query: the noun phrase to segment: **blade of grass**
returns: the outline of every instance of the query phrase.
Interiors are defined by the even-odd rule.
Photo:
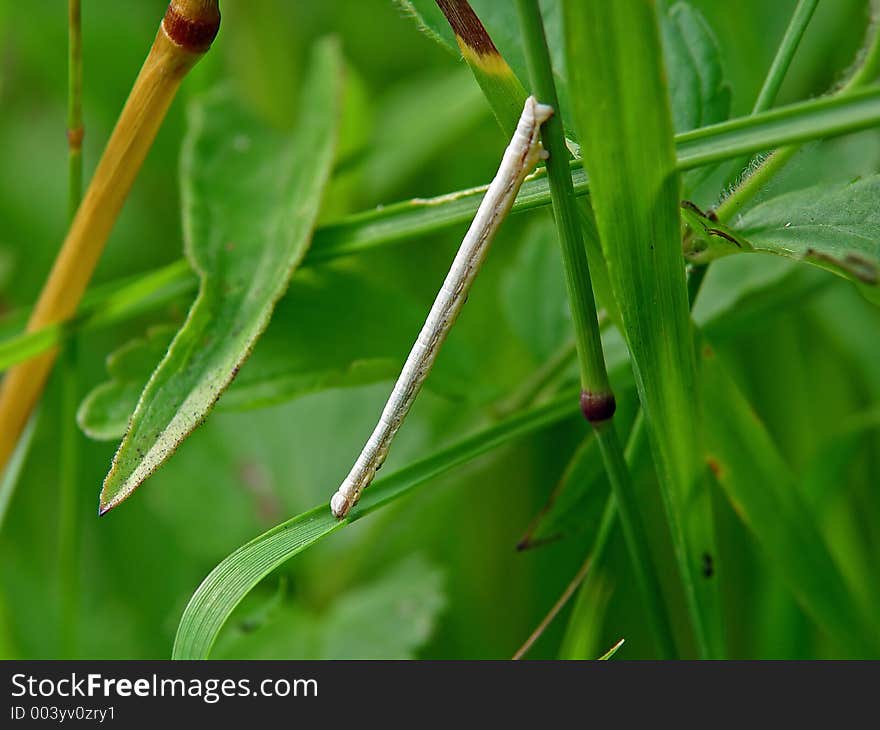
[[[90,278],[134,180],[183,78],[208,49],[219,27],[220,18],[216,0],[172,0],[149,53],[117,122],[82,204],[79,208],[28,324],[30,332],[67,319],[75,313]],[[4,467],[34,406],[39,399],[57,354],[57,349],[51,349],[10,371],[0,387],[0,470]]]
[[[855,657],[871,655],[880,649],[875,606],[863,606],[847,582],[803,497],[794,475],[780,455],[765,428],[731,379],[711,347],[706,345],[701,348],[701,377],[702,405],[709,417],[704,418],[708,464],[732,506],[764,550],[767,557],[807,612],[831,637]]]
[[[701,478],[694,350],[681,249],[679,214],[679,178],[676,172],[671,116],[664,76],[655,6],[638,0],[568,0],[564,5],[568,59],[576,123],[591,184],[592,201],[617,303],[620,309],[648,431],[698,651],[702,657],[720,657],[724,650],[717,582],[697,582],[702,553],[715,554],[711,503]]]
[[[346,521],[337,521],[324,503],[277,526],[238,549],[216,566],[198,588],[185,608],[179,624],[172,654],[172,659],[201,659],[207,657],[220,630],[228,617],[245,595],[273,570],[298,553],[330,534],[398,499],[431,479],[515,439],[533,433],[577,414],[576,399],[568,393],[545,404],[531,409],[481,431],[375,482],[352,511]]]
[[[743,118],[676,137],[679,169],[741,156],[742,152],[756,152],[798,139],[807,141],[835,134],[844,134],[880,124],[880,87],[873,87],[847,97],[836,97],[825,100],[806,102],[769,113]],[[471,220],[487,185],[424,199],[414,199],[351,215],[317,229],[313,243],[302,264],[308,266],[414,239]],[[123,321],[195,288],[196,281],[184,259],[161,269],[134,277],[127,283],[114,282],[98,287],[86,294],[77,316],[0,342],[0,371],[55,347],[67,336],[83,327],[99,327]],[[517,213],[549,205],[551,201],[549,184],[542,170],[523,184],[512,212]],[[575,196],[588,195],[588,180],[579,160],[570,162]]]
[[[438,5],[452,28],[459,48],[504,132],[509,136],[515,128],[526,96],[525,90],[517,77],[500,53],[467,0],[436,0]]]
[[[567,161],[564,133],[560,115],[556,114],[542,126],[542,141],[550,156],[546,163],[558,236],[562,247],[569,303],[576,339],[581,382],[581,405],[584,415],[594,428],[620,517],[637,581],[652,626],[658,652],[664,659],[677,656],[674,638],[655,566],[652,560],[634,491],[614,422],[615,401],[608,379],[585,245],[575,203],[575,198]],[[540,10],[536,0],[518,0],[517,4],[529,71],[534,91],[537,97],[557,109],[559,104]]]
[[[606,660],[610,660],[618,651],[622,647],[625,642],[625,638],[621,638],[618,642],[613,645],[609,650],[602,655],[596,659],[600,661]]]

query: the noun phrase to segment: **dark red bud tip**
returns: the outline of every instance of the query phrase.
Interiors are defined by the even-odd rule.
[[[615,399],[612,393],[608,392],[596,394],[586,391],[582,391],[580,398],[580,404],[583,415],[590,423],[597,423],[608,420],[614,415],[616,408],[616,404]]]
[[[177,0],[170,3],[163,21],[163,27],[168,37],[178,45],[194,53],[203,53],[209,49],[219,30],[220,22],[220,15],[216,8],[216,3],[203,3],[183,2]]]

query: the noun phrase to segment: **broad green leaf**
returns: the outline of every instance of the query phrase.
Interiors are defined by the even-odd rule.
[[[141,393],[155,368],[165,355],[176,331],[173,326],[157,326],[150,329],[145,336],[131,341],[109,355],[107,359],[107,371],[112,379],[97,386],[82,402],[77,412],[77,422],[85,434],[96,440],[114,440],[124,435]]]
[[[248,626],[231,637],[222,634],[212,656],[219,659],[416,659],[416,653],[432,636],[437,619],[445,604],[442,572],[425,558],[417,554],[401,561],[367,584],[355,587],[336,597],[327,609],[317,614],[297,604],[283,606],[257,628]]]
[[[195,659],[207,657],[221,628],[240,601],[268,574],[287,560],[323,538],[408,493],[430,479],[514,439],[534,432],[578,413],[577,399],[568,393],[562,397],[505,420],[386,477],[380,478],[368,489],[346,520],[335,520],[327,504],[322,504],[279,525],[241,547],[226,558],[206,577],[188,603],[179,624],[173,652],[173,659]]]
[[[880,304],[880,185],[880,174],[850,183],[818,186],[781,195],[756,206],[744,214],[735,227],[754,249],[808,262],[833,272],[854,282],[865,296],[874,303]]]
[[[679,209],[680,183],[676,170],[672,123],[654,6],[637,0],[569,0],[565,3],[566,43],[577,126],[584,163],[590,177],[591,197],[613,290],[620,312],[648,430],[699,651],[704,657],[724,654],[717,586],[698,582],[702,554],[714,546],[711,503],[701,478],[696,446],[700,444],[691,323],[681,250]]]
[[[455,69],[454,73],[417,77],[393,88],[375,102],[380,112],[360,173],[370,202],[383,202],[400,189],[401,184],[425,169],[440,151],[448,150],[455,141],[465,138],[468,131],[486,116],[485,105],[481,103],[481,93],[467,69]]]
[[[225,92],[213,93],[190,108],[190,127],[182,158],[184,225],[187,255],[200,277],[200,291],[187,320],[145,389],[101,491],[101,510],[106,511],[124,499],[151,474],[202,421],[238,371],[260,333],[265,329],[276,301],[283,293],[293,270],[306,253],[332,163],[341,94],[341,61],[336,45],[325,41],[318,45],[301,97],[301,121],[291,133],[274,133],[251,119]]]
[[[724,77],[720,51],[717,41],[710,27],[700,13],[687,3],[677,2],[661,17],[661,24],[664,58],[669,78],[669,89],[671,106],[675,130],[684,132],[727,120],[730,111],[731,89]]]
[[[704,346],[702,350],[700,382],[708,465],[737,513],[762,547],[769,564],[775,568],[813,619],[843,647],[856,656],[868,655],[880,648],[880,637],[866,607],[859,604],[832,555],[817,523],[817,515],[810,510],[791,471],[778,452],[765,428],[725,371],[711,347]]]
[[[543,217],[527,228],[515,260],[503,279],[501,287],[502,304],[511,328],[526,345],[539,362],[546,360],[570,337],[571,321],[564,288],[559,285],[564,276],[561,254],[551,221]]]
[[[250,619],[245,630],[233,631],[234,622],[221,636],[213,653],[215,659],[311,659],[322,660],[345,659],[414,659],[418,650],[431,638],[445,602],[443,572],[421,555],[417,554],[402,560],[368,583],[356,586],[338,596],[322,612],[315,612],[296,602],[276,609],[255,628]]]

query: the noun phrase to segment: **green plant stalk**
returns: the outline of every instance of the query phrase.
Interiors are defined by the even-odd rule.
[[[68,222],[72,221],[82,197],[82,143],[84,133],[82,115],[82,64],[81,31],[81,0],[69,0],[68,7],[68,98],[67,121],[68,156]]]
[[[593,208],[632,362],[639,397],[645,416],[665,509],[698,652],[701,657],[720,657],[725,653],[718,582],[699,581],[703,553],[715,554],[713,516],[701,462],[694,345],[681,250],[679,203],[680,181],[676,168],[671,113],[665,80],[655,5],[639,0],[569,0],[563,4],[567,56],[578,135],[590,183]]]
[[[543,125],[542,141],[550,156],[546,163],[558,235],[562,248],[569,302],[575,331],[582,390],[581,398],[582,410],[595,429],[606,469],[618,506],[634,570],[651,623],[660,655],[665,658],[677,657],[674,638],[633,489],[613,420],[614,398],[607,376],[596,307],[592,289],[589,268],[569,168],[562,121],[558,113]],[[538,0],[518,0],[517,4],[528,64],[534,92],[541,101],[559,109],[558,100]]]
[[[75,656],[77,618],[76,613],[78,590],[79,559],[78,523],[76,506],[79,430],[76,423],[76,410],[78,406],[78,348],[75,337],[61,354],[60,374],[62,395],[60,409],[58,547],[57,565],[59,574],[61,651],[63,656],[70,658]],[[72,222],[82,198],[82,142],[84,133],[82,115],[82,73],[81,0],[68,0],[68,107],[67,124],[68,154],[68,226]]]
[[[773,104],[805,31],[818,4],[818,0],[799,0],[767,75],[751,112],[751,116],[770,109]],[[735,161],[731,166],[734,171],[741,171],[749,161],[749,157],[745,156]]]
[[[768,156],[763,162],[746,175],[736,187],[715,210],[720,222],[727,222],[733,219],[742,209],[784,167],[801,148],[800,144],[781,147]],[[863,59],[850,78],[833,96],[846,97],[876,78],[880,70],[880,17],[874,17],[868,30]],[[880,16],[880,3],[874,0],[872,4],[875,15]]]
[[[562,643],[562,650],[560,658],[578,658],[569,654],[568,650],[578,643],[574,635],[580,631],[584,622],[588,620],[592,608],[585,600],[591,588],[588,584],[595,579],[595,575],[600,571],[606,556],[606,552],[618,515],[616,495],[613,491],[609,494],[590,552],[591,571],[585,578],[574,606]],[[627,467],[630,472],[642,461],[648,457],[646,435],[643,412],[639,411],[633,424],[628,438],[625,453]]]
[[[818,4],[818,0],[799,0],[758,96],[752,110],[752,114],[757,114],[770,108],[774,102],[789,67],[806,29]]]

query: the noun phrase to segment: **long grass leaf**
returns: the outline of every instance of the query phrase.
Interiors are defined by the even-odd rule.
[[[621,314],[660,481],[698,648],[702,656],[721,656],[723,648],[716,583],[707,585],[697,581],[702,554],[715,551],[709,495],[702,482],[698,457],[699,434],[693,344],[679,228],[679,179],[676,169],[672,124],[654,6],[639,0],[570,0],[564,4],[568,58],[579,137],[591,184],[591,197],[615,295]]]
[[[501,422],[375,482],[353,509],[346,520],[337,520],[324,503],[272,529],[238,549],[220,563],[205,579],[190,600],[180,620],[173,650],[173,659],[196,659],[207,658],[216,637],[229,615],[249,591],[264,577],[287,560],[319,540],[403,496],[430,479],[514,439],[542,429],[577,413],[577,394],[569,393],[562,397]]]

